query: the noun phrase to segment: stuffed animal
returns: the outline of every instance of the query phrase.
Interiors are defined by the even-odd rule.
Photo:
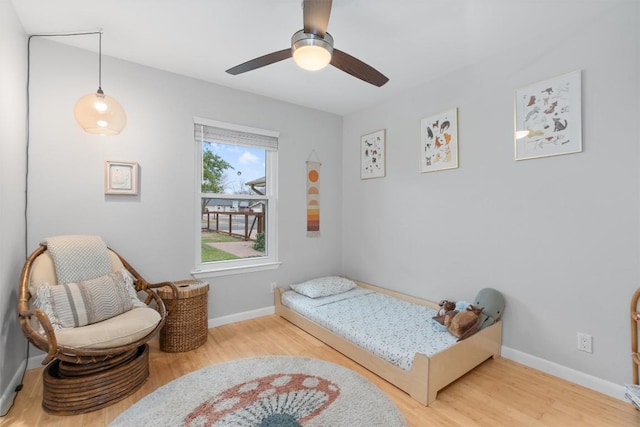
[[[479,330],[480,324],[480,314],[484,308],[471,305],[465,310],[462,310],[447,322],[447,318],[445,315],[445,324],[448,328],[449,332],[460,340],[466,338]]]
[[[461,312],[458,310],[454,309],[446,312],[442,318],[444,326],[448,327],[449,328],[452,322],[452,320]]]
[[[446,300],[441,300],[438,305],[440,307],[437,314],[438,315],[433,317],[433,321],[434,320],[445,327],[444,330],[446,331],[447,326],[445,322],[447,318],[451,318],[453,316],[459,311],[455,310],[457,303]]]
[[[438,304],[440,308],[438,312],[438,316],[442,316],[446,314],[446,313],[450,311],[455,310],[456,304],[455,302],[450,301],[446,300],[442,300]]]

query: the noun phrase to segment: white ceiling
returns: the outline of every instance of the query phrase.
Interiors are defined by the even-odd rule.
[[[625,0],[334,0],[328,30],[335,38],[335,47],[369,64],[387,76],[391,80],[381,88],[365,83],[331,66],[316,72],[302,71],[290,59],[237,76],[226,74],[226,69],[259,56],[289,47],[291,34],[302,28],[301,0],[12,0],[27,34],[55,33],[102,30],[103,55],[108,55],[187,76],[317,109],[344,115],[369,106],[430,80],[514,47],[525,49],[528,44],[552,44],[554,39],[566,36],[575,25],[595,25],[599,14]],[[55,41],[97,51],[97,39],[90,37],[57,37]],[[103,80],[107,92],[108,77],[104,75]]]

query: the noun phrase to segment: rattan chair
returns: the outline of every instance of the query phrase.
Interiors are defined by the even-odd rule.
[[[109,248],[109,259],[114,272],[125,268],[135,279],[135,289],[146,306],[132,309],[127,312],[101,322],[64,331],[55,330],[47,314],[33,305],[34,289],[44,280],[55,282],[55,267],[46,246],[42,245],[28,257],[23,269],[20,281],[18,308],[20,324],[26,337],[33,345],[47,353],[42,363],[46,365],[43,375],[43,395],[42,406],[48,412],[59,415],[69,415],[90,412],[110,405],[132,394],[145,382],[149,374],[149,352],[147,342],[159,333],[172,306],[167,308],[153,289],[160,287],[173,289],[173,303],[177,300],[177,289],[171,281],[151,285],[125,260]],[[99,328],[111,336],[99,345],[91,343],[84,344],[68,339],[68,333],[82,332],[92,336],[100,333]],[[134,333],[129,330],[124,341],[114,334],[122,329],[133,329],[133,325],[140,314],[144,314],[149,320],[147,325]]]

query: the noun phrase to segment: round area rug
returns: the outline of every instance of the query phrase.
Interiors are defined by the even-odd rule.
[[[207,367],[181,377],[161,387],[130,407],[111,423],[109,427],[126,426],[253,426],[257,427],[336,426],[356,427],[361,426],[399,427],[407,425],[405,419],[394,403],[387,398],[382,391],[362,376],[341,366],[317,359],[287,356],[267,356],[237,360]]]

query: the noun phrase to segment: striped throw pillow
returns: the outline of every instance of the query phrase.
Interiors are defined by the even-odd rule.
[[[136,294],[132,278],[129,273],[124,270],[120,270],[94,279],[61,285],[52,285],[45,283],[38,286],[34,301],[34,305],[46,313],[55,329],[70,328],[96,323],[118,315],[130,310],[135,306],[142,304]]]

